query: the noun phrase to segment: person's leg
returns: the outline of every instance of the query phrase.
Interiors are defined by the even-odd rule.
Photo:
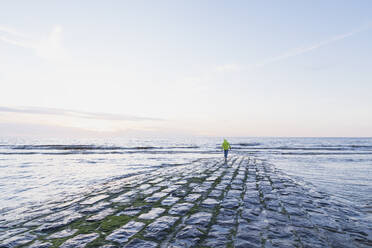
[[[229,150],[224,150],[224,155],[225,159],[227,159],[228,151]]]

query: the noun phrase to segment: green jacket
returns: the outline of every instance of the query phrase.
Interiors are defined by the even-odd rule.
[[[222,148],[225,150],[231,149],[231,147],[229,143],[225,138],[224,141],[222,144]]]

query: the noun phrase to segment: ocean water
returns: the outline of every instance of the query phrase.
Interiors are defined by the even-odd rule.
[[[35,207],[76,197],[100,187],[103,183],[130,175],[156,169],[162,166],[171,166],[188,163],[203,158],[214,158],[223,156],[220,146],[222,139],[216,138],[150,139],[127,139],[43,140],[4,138],[0,138],[0,212],[1,216],[0,221],[9,221],[15,216]],[[319,191],[325,192],[357,210],[372,221],[372,138],[229,138],[232,145],[232,153],[249,155],[273,164],[301,183],[314,185]]]

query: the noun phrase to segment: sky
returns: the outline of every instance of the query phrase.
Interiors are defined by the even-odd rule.
[[[1,1],[0,9],[0,136],[54,136],[147,136],[227,136],[372,137],[372,1],[367,0],[259,1],[140,1],[92,1],[38,1]]]

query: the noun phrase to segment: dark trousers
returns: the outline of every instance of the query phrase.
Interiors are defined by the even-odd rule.
[[[224,156],[226,160],[228,155],[228,150],[224,150]]]

